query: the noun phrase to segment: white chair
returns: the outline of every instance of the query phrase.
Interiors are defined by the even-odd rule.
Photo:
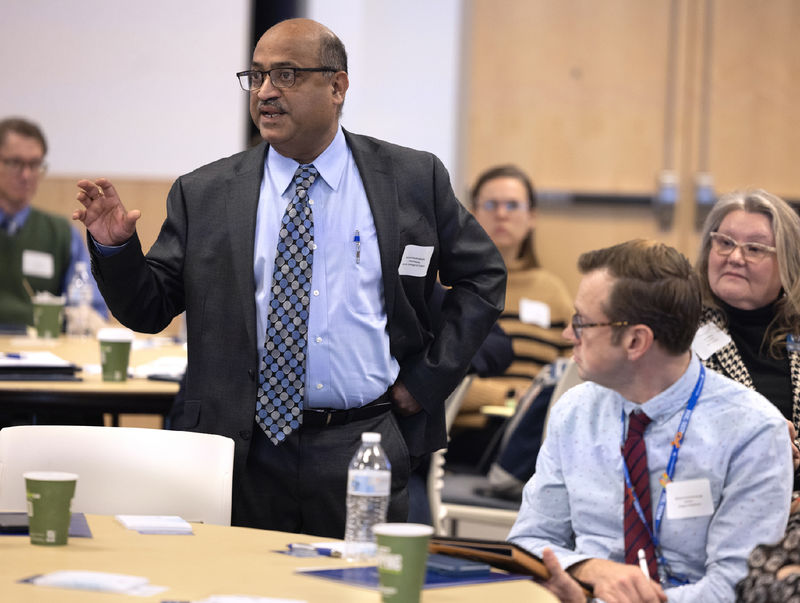
[[[545,426],[542,438],[546,437],[546,430],[550,414],[553,406],[567,390],[583,382],[583,380],[579,375],[577,366],[574,359],[570,359],[552,394],[545,418]]]
[[[61,426],[34,425],[10,427],[0,430],[0,510],[19,511],[27,508],[23,473],[27,471],[67,471],[79,474],[72,510],[78,512],[110,515],[119,514],[177,515],[187,520],[230,526],[234,445],[233,439],[211,434],[139,428],[85,426]]]
[[[444,468],[444,455],[447,449],[444,448],[432,453],[427,482],[428,499],[433,527],[436,535],[444,535],[444,522],[447,517],[447,508],[442,504],[441,495],[443,486]],[[450,430],[473,379],[473,375],[467,375],[445,401],[445,410],[446,430],[449,438]]]

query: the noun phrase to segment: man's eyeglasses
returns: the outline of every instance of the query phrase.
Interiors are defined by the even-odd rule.
[[[42,159],[27,161],[17,158],[2,158],[0,161],[5,168],[13,172],[22,173],[27,166],[33,174],[41,175],[45,173],[47,169],[47,165]]]
[[[295,84],[297,72],[336,72],[340,70],[332,67],[299,68],[301,67],[282,67],[265,71],[257,70],[250,70],[239,72],[236,75],[243,90],[250,92],[257,91],[262,87],[267,75],[275,88],[290,88]]]
[[[492,212],[497,210],[499,207],[503,207],[506,211],[510,213],[518,211],[526,207],[526,204],[516,200],[498,201],[489,199],[479,203],[478,208],[484,211]]]
[[[607,326],[617,327],[622,326],[627,326],[629,325],[628,321],[595,322],[593,323],[584,323],[577,313],[571,317],[571,327],[576,339],[580,341],[582,334],[582,330],[588,328]]]
[[[740,243],[734,239],[724,234],[717,232],[710,232],[711,247],[718,255],[726,257],[730,255],[736,248],[740,248],[743,259],[746,261],[755,263],[764,260],[769,254],[776,253],[776,248],[765,244],[754,242],[750,242]]]

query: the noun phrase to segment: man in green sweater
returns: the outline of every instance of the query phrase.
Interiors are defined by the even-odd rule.
[[[0,329],[17,330],[33,324],[30,291],[47,291],[55,295],[64,295],[78,261],[89,263],[88,250],[79,233],[66,218],[41,211],[31,206],[41,178],[46,170],[45,156],[47,151],[47,144],[43,134],[36,124],[21,118],[0,119],[0,259]],[[107,317],[107,309],[92,279],[93,307],[103,318]]]

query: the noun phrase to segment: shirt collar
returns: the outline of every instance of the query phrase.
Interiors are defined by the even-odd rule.
[[[660,422],[668,419],[676,413],[683,410],[687,404],[698,379],[700,370],[700,359],[692,352],[688,367],[681,377],[668,388],[642,404],[637,404],[628,400],[623,399],[623,405],[626,415],[637,409],[639,409],[648,415],[653,422]]]
[[[31,206],[28,205],[15,214],[11,215],[6,214],[1,208],[0,211],[0,224],[4,224],[7,219],[14,224],[13,232],[18,232],[24,225],[31,211]]]
[[[347,161],[348,151],[346,140],[340,125],[333,140],[325,150],[312,162],[319,174],[332,190],[337,190],[341,181]],[[270,146],[267,153],[266,160],[267,171],[276,189],[285,192],[290,188],[295,171],[300,164],[293,159],[282,156]]]

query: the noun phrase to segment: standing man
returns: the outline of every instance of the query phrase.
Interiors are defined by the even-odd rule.
[[[443,402],[466,371],[472,357],[502,309],[505,274],[502,259],[484,231],[455,198],[446,171],[437,157],[344,131],[338,123],[349,83],[344,45],[330,30],[312,20],[292,19],[273,26],[257,42],[250,69],[236,75],[250,97],[250,113],[266,143],[178,178],[167,200],[167,218],[157,241],[144,257],[134,228],[140,212],[126,210],[108,180],[80,181],[76,218],[84,222],[97,245],[92,258],[100,288],[116,316],[131,329],[159,331],[185,308],[189,349],[185,399],[174,414],[174,428],[227,435],[236,441],[233,524],[341,537],[344,529],[347,467],[364,431],[379,431],[393,469],[389,520],[405,520],[407,513],[406,481],[416,458],[446,444]],[[433,320],[430,298],[438,276],[448,290],[439,323]]]
[[[39,210],[31,206],[40,180],[46,171],[45,159],[47,144],[41,129],[34,123],[22,118],[0,119],[0,259],[0,326],[19,327],[33,324],[33,308],[30,292],[47,291],[57,296],[64,294],[79,261],[89,263],[89,255],[85,244],[77,230],[65,218]],[[92,283],[94,294],[93,307],[103,318],[108,314],[96,285]]]
[[[580,377],[588,381],[571,389],[554,405],[534,475],[525,487],[521,511],[508,539],[537,554],[548,548],[547,561],[561,584],[566,581],[557,569],[559,562],[571,575],[593,586],[595,596],[608,603],[636,601],[734,601],[734,585],[746,574],[748,553],[759,543],[779,540],[787,521],[792,483],[792,453],[784,419],[774,406],[757,393],[704,367],[690,349],[701,311],[700,283],[689,262],[673,248],[648,241],[633,241],[581,255],[578,265],[583,275],[575,301],[576,313],[564,335],[574,343],[574,357]]]

